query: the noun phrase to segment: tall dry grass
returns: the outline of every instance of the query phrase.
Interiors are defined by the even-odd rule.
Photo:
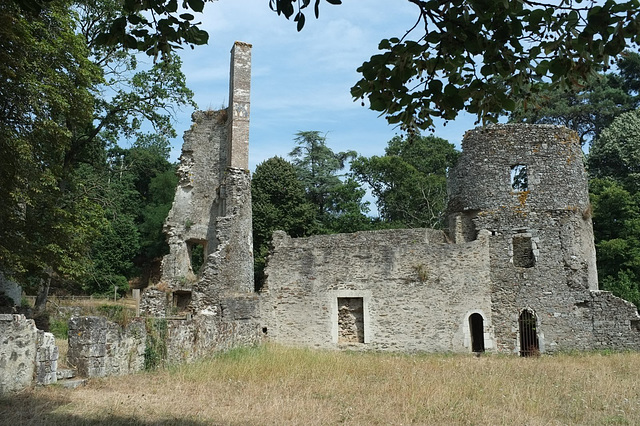
[[[331,424],[385,424],[490,425],[513,424],[536,425],[573,425],[640,424],[640,387],[636,375],[640,368],[640,353],[600,354],[568,354],[525,359],[511,356],[409,355],[351,352],[329,352],[268,346],[236,350],[194,364],[174,367],[167,370],[123,377],[91,380],[87,387],[71,391],[57,387],[37,388],[0,400],[0,422],[13,425],[32,424],[68,425],[85,424],[263,425],[286,424],[322,425]]]

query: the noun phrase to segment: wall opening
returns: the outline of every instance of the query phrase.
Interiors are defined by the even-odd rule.
[[[514,235],[512,239],[513,253],[513,262],[514,266],[528,268],[535,266],[536,261],[533,248],[533,244],[531,236],[525,235]]]
[[[527,309],[522,311],[519,317],[520,350],[520,356],[525,357],[536,356],[540,354],[540,349],[537,331],[537,323],[535,313]]]
[[[510,177],[512,190],[516,192],[521,192],[528,191],[528,185],[527,166],[522,164],[518,164],[511,167]]]
[[[485,350],[483,317],[480,313],[475,313],[469,316],[469,325],[471,340],[471,344],[472,352],[484,352]]]
[[[346,297],[344,298],[338,298],[338,343],[364,343],[364,317],[363,298],[359,297]]]
[[[195,275],[198,275],[203,265],[204,265],[206,249],[206,241],[198,240],[188,240],[187,243],[189,253],[190,265],[192,270]]]
[[[191,303],[192,293],[189,291],[178,290],[173,293],[173,304],[178,312],[182,312],[187,311],[190,303]]]

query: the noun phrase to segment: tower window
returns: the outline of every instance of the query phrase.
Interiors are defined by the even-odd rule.
[[[510,178],[513,191],[518,192],[523,192],[528,190],[528,185],[527,166],[522,164],[518,164],[511,167]]]

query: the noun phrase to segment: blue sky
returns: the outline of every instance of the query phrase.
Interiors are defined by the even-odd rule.
[[[352,100],[349,89],[360,78],[356,69],[374,54],[380,39],[403,35],[414,24],[417,17],[417,8],[405,0],[344,0],[344,5],[334,6],[322,1],[319,21],[313,17],[313,9],[308,10],[305,28],[299,34],[293,22],[278,16],[268,8],[268,0],[220,0],[206,5],[204,14],[199,17],[210,36],[209,44],[181,51],[184,72],[200,109],[218,109],[228,104],[228,85],[230,50],[235,40],[253,44],[250,145],[250,169],[254,170],[257,164],[275,155],[285,156],[293,147],[293,138],[297,131],[316,130],[327,134],[327,143],[334,151],[353,150],[364,156],[382,155],[389,140],[400,131],[374,112]],[[463,133],[473,127],[474,117],[462,116],[446,126],[438,125],[435,134],[459,146]],[[180,153],[183,132],[189,128],[191,111],[185,110],[177,114],[176,128],[179,135],[173,143],[172,160],[176,160]]]

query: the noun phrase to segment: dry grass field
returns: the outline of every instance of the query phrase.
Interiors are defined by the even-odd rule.
[[[92,379],[85,387],[69,390],[56,386],[32,389],[0,400],[0,423],[8,425],[229,425],[297,425],[368,424],[487,425],[640,425],[640,353],[588,354],[567,354],[534,358],[488,355],[477,358],[469,355],[407,355],[374,353],[317,351],[268,345],[259,347],[235,350],[194,364],[118,378]]]

